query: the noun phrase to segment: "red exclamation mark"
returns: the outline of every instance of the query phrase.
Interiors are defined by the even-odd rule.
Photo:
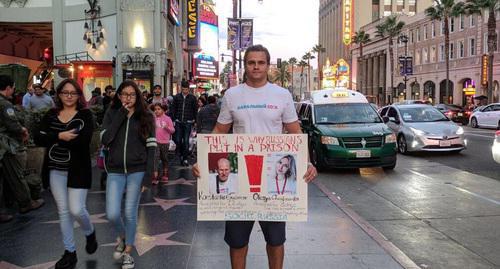
[[[261,190],[261,180],[263,161],[263,156],[261,155],[244,155],[245,159],[248,177],[249,182],[250,186],[250,192],[260,192]]]

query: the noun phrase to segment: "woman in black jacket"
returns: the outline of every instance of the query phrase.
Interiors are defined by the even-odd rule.
[[[55,265],[56,269],[75,268],[77,261],[76,250],[73,235],[73,224],[74,220],[78,221],[86,236],[86,250],[90,255],[97,250],[97,244],[94,227],[91,222],[86,206],[86,198],[88,190],[91,186],[91,170],[90,151],[89,147],[94,127],[93,114],[86,108],[86,103],[81,89],[77,82],[71,79],[65,79],[57,86],[56,93],[55,108],[46,113],[42,121],[39,132],[35,135],[35,142],[39,145],[47,147],[47,152],[45,165],[50,175],[50,188],[57,205],[65,252],[61,259]]]
[[[105,162],[108,175],[106,189],[106,211],[107,217],[114,225],[119,234],[118,241],[113,257],[118,260],[122,258],[122,268],[134,268],[134,261],[131,255],[135,241],[137,222],[137,214],[142,182],[149,183],[154,169],[154,156],[156,148],[155,125],[152,113],[147,109],[138,86],[132,81],[126,80],[118,88],[110,109],[106,112],[103,123],[103,130],[101,134],[101,143],[108,148],[108,155]],[[121,215],[121,204],[123,193],[126,188],[124,226]]]

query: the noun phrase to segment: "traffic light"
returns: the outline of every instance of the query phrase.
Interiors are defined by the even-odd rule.
[[[277,58],[277,68],[281,68],[281,58]]]
[[[53,59],[52,58],[52,48],[51,48],[47,47],[49,48],[45,48],[43,52],[43,60],[48,63],[52,63]]]

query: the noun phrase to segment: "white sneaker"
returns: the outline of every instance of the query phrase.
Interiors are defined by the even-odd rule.
[[[124,252],[122,256],[122,269],[131,269],[135,268],[135,265],[134,260],[131,256],[130,254]]]
[[[124,253],[125,248],[125,244],[124,240],[120,237],[118,237],[117,240],[117,244],[113,253],[113,257],[116,261],[117,260],[121,259]]]

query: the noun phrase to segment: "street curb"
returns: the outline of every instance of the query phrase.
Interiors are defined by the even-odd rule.
[[[347,215],[365,232],[385,250],[391,257],[405,269],[421,269],[418,265],[413,262],[407,255],[398,248],[381,233],[374,227],[368,222],[356,213],[353,209],[348,206],[342,201],[331,193],[326,186],[321,183],[315,180],[314,183],[329,199]]]

